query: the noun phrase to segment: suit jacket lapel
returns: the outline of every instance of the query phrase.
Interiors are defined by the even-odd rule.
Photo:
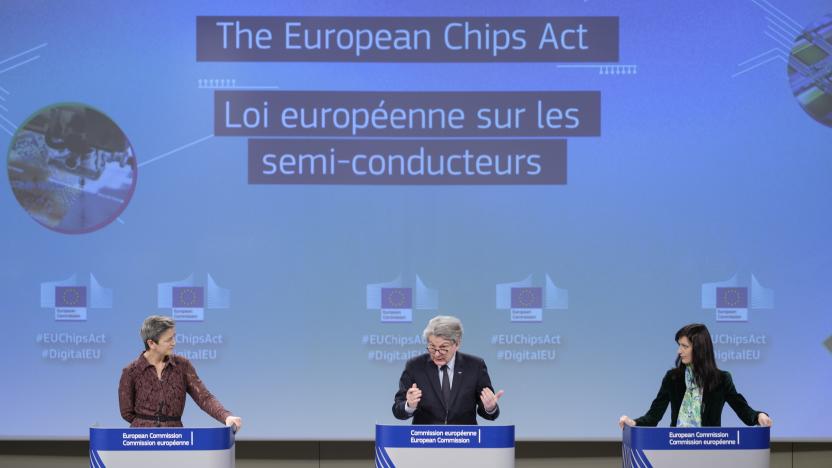
[[[447,410],[445,403],[442,397],[441,392],[441,384],[439,380],[439,371],[437,366],[433,362],[430,356],[428,354],[426,365],[426,371],[428,375],[428,379],[431,385],[433,391],[436,396],[436,398],[442,405]]]

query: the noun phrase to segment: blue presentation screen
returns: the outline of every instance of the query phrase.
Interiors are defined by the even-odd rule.
[[[396,424],[391,408],[404,362],[425,352],[424,326],[435,315],[457,315],[465,326],[460,350],[484,358],[496,390],[505,390],[497,424],[515,424],[518,440],[611,440],[619,438],[618,418],[645,413],[676,356],[675,331],[694,321],[710,327],[719,368],[727,370],[752,407],[771,414],[773,439],[832,440],[832,430],[819,412],[832,406],[832,322],[830,318],[832,159],[832,7],[828,1],[618,2],[596,0],[360,2],[3,2],[0,38],[0,144],[5,150],[7,177],[0,177],[2,357],[5,420],[0,438],[83,438],[90,426],[123,427],[116,393],[122,370],[144,350],[138,331],[144,318],[156,313],[176,318],[176,353],[190,359],[209,390],[245,423],[240,437],[257,439],[371,440],[375,423]],[[182,420],[188,427],[218,424],[189,401]],[[726,405],[722,425],[742,425]]]

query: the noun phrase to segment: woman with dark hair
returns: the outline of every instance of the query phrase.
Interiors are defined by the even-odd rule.
[[[726,401],[746,425],[772,426],[772,421],[767,413],[752,409],[742,395],[737,392],[729,372],[719,370],[716,364],[711,336],[706,326],[702,324],[689,324],[677,331],[675,339],[679,346],[675,368],[668,371],[664,377],[659,391],[646,415],[634,420],[625,415],[621,416],[618,426],[656,426],[663,417],[669,402],[671,406],[671,427],[688,427],[721,426],[721,414]]]

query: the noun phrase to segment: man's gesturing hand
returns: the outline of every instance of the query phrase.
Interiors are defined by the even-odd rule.
[[[495,394],[490,388],[486,387],[482,391],[480,397],[481,401],[487,413],[492,413],[496,409],[497,403],[500,397],[505,393],[502,389]]]
[[[406,396],[407,401],[407,405],[411,408],[415,409],[420,401],[421,400],[422,392],[417,386],[415,382],[408,390]]]

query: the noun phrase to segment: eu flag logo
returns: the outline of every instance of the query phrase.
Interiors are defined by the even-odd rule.
[[[204,308],[204,287],[197,287],[189,286],[187,287],[172,287],[172,304],[174,308],[195,308],[199,309]]]
[[[716,303],[717,308],[748,308],[748,288],[744,287],[717,287],[716,292],[717,296]]]
[[[381,288],[381,305],[382,309],[412,309],[412,288]]]
[[[87,307],[87,301],[86,286],[55,286],[55,306],[60,307],[83,308]]]
[[[518,308],[541,309],[543,306],[543,296],[541,287],[516,287],[511,289],[511,308]]]

